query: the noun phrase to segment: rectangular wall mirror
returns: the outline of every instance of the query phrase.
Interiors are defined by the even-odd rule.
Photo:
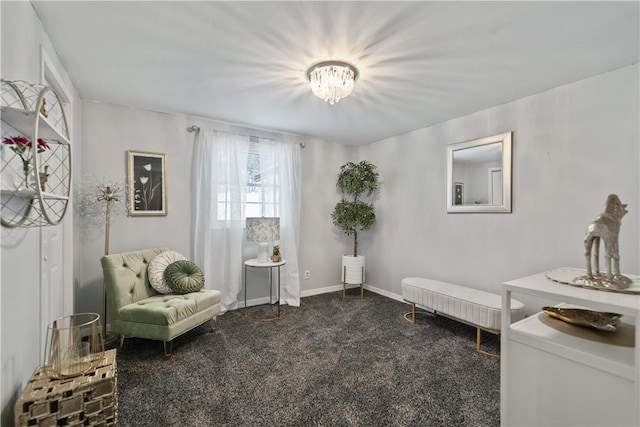
[[[447,211],[451,213],[458,213],[491,212],[506,213],[511,212],[511,174],[512,152],[512,131],[501,134],[449,145],[447,149]]]

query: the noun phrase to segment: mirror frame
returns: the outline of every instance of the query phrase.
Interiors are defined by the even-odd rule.
[[[447,148],[447,213],[508,213],[512,212],[511,203],[512,196],[511,191],[512,187],[511,183],[512,175],[512,132],[504,133],[477,139],[448,145]],[[503,201],[502,205],[453,205],[453,192],[454,188],[453,175],[453,160],[455,151],[467,149],[484,145],[498,143],[502,143],[502,160],[503,182]]]

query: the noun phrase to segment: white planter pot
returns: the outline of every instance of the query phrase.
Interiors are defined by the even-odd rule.
[[[365,256],[360,255],[355,257],[352,255],[342,255],[342,270],[341,274],[342,278],[342,282],[348,284],[363,284],[365,280],[364,276]]]

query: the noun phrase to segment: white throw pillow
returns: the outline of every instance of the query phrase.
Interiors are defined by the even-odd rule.
[[[164,278],[164,272],[167,266],[178,260],[184,260],[188,259],[178,252],[174,251],[166,251],[157,255],[149,262],[148,269],[148,278],[151,285],[157,292],[164,294],[172,293],[173,291],[166,282]]]

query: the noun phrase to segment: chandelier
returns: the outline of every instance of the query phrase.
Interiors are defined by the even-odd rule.
[[[350,95],[353,90],[356,81],[358,77],[358,70],[352,65],[345,62],[337,61],[326,61],[315,64],[308,68],[306,74],[313,92],[317,96],[332,105],[341,99]]]

